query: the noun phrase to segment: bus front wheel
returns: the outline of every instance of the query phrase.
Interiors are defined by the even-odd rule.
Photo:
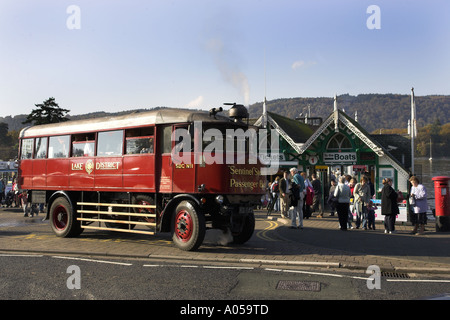
[[[175,245],[181,250],[190,251],[196,250],[202,243],[204,239],[206,228],[204,216],[192,202],[188,201],[181,201],[177,206],[173,215],[172,226],[172,239]]]

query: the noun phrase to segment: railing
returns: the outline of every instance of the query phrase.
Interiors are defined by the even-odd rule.
[[[156,233],[156,216],[154,209],[156,209],[156,205],[121,204],[109,203],[78,202],[77,205],[82,207],[76,211],[82,215],[76,220],[91,223],[98,222],[98,226],[92,225],[87,225],[82,223],[81,227],[87,229],[92,229],[113,231],[133,233],[148,234],[152,235]],[[118,211],[113,211],[113,208],[127,208],[129,211],[134,208],[140,208],[149,210],[149,213],[122,212]],[[152,218],[155,222],[135,221],[130,218],[135,217]],[[153,229],[153,231],[139,230],[135,230],[133,229],[135,225],[146,226]],[[121,216],[128,217],[128,220],[115,219],[103,217],[106,216]],[[123,224],[124,226],[128,225],[128,228],[111,227],[106,224]],[[97,208],[95,210],[85,210],[85,206]],[[101,211],[100,207],[107,207],[108,211]],[[89,217],[84,217],[84,214],[89,214]],[[103,221],[104,227],[100,226]],[[96,217],[91,215],[98,215]]]

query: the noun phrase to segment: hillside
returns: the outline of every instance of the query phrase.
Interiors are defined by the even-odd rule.
[[[358,114],[358,121],[368,132],[406,134],[407,125],[411,112],[410,96],[406,95],[386,94],[368,94],[353,96],[346,94],[337,97],[338,109],[344,109],[347,114],[353,116],[356,110]],[[450,96],[422,96],[416,98],[416,109],[418,124],[418,136],[416,142],[416,157],[429,156],[430,140],[433,140],[433,157],[449,156],[450,148]],[[268,111],[292,118],[299,117],[300,113],[306,114],[310,105],[311,116],[325,118],[329,116],[333,109],[333,98],[287,98],[272,100],[267,102]],[[7,123],[9,131],[7,135],[2,133],[0,144],[0,159],[12,159],[17,155],[18,141],[18,131],[26,126],[21,123],[26,120],[27,115],[18,115],[13,117],[0,117],[0,123]],[[141,110],[129,110],[117,113],[97,112],[68,117],[73,120],[99,117],[116,114],[116,115]],[[255,118],[260,116],[262,111],[262,102],[249,106],[250,117]]]
[[[363,94],[356,96],[346,94],[337,97],[338,109],[344,109],[346,113],[353,116],[357,110],[358,122],[369,132],[379,129],[407,128],[407,123],[411,116],[411,99],[409,95],[389,94]],[[319,117],[326,118],[333,110],[333,103],[334,98],[288,98],[268,101],[266,104],[267,110],[290,118],[298,118],[300,113],[306,114],[310,105],[311,117]],[[418,128],[433,123],[438,119],[441,124],[450,122],[450,96],[439,96],[423,96],[415,97]],[[262,111],[262,102],[250,105],[250,117],[258,117]]]
[[[337,97],[339,109],[344,109],[347,114],[354,116],[355,111],[357,111],[358,117],[358,122],[369,132],[380,129],[407,128],[407,123],[410,118],[411,110],[410,112],[411,103],[409,95],[389,94],[363,94],[356,96],[345,94]],[[287,98],[271,100],[267,102],[267,110],[290,118],[297,118],[301,113],[306,114],[309,104],[312,117],[319,117],[326,118],[333,111],[333,98],[320,98]],[[443,124],[450,122],[450,96],[433,96],[416,96],[416,108],[418,127],[422,127],[435,122],[437,118]],[[21,123],[26,119],[27,115],[18,115],[16,116],[0,117],[0,122],[7,123],[10,131],[19,130],[26,126]],[[262,111],[262,102],[249,105],[250,116],[253,118],[259,117]],[[74,116],[68,116],[72,119],[79,119],[105,116],[111,114],[107,112],[104,111]],[[131,112],[137,110],[129,110],[124,112]]]

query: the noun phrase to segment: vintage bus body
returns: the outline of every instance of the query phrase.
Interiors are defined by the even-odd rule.
[[[200,122],[204,131],[208,128],[217,128],[223,132],[227,129],[248,128],[245,122],[201,111],[162,108],[157,110],[133,113],[127,115],[75,121],[29,127],[22,130],[20,134],[19,167],[19,188],[28,190],[32,203],[45,203],[47,207],[47,217],[56,235],[63,237],[77,236],[86,228],[152,234],[159,232],[171,232],[174,244],[183,250],[195,250],[201,245],[207,227],[231,230],[235,243],[244,243],[252,236],[255,222],[253,208],[259,201],[265,189],[265,177],[261,175],[261,163],[218,163],[206,164],[202,155],[191,150],[182,149],[183,161],[174,161],[173,153],[178,143],[174,138],[174,130],[181,129],[192,134],[192,143],[203,145],[201,131],[192,129]]]

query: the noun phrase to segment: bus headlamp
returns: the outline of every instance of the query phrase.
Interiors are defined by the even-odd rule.
[[[215,200],[218,204],[222,205],[224,201],[224,197],[225,196],[220,195],[216,196]]]

